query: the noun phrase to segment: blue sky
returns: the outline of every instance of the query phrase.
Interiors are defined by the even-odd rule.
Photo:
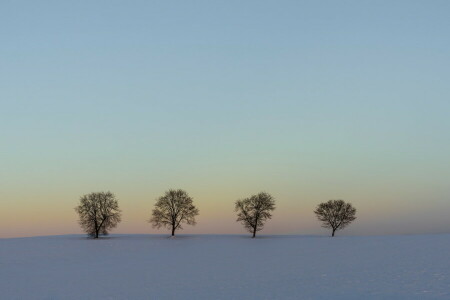
[[[0,236],[8,236],[78,232],[73,208],[81,195],[98,190],[111,190],[117,194],[124,211],[123,232],[154,232],[145,221],[156,198],[169,188],[184,188],[196,198],[201,212],[198,226],[185,232],[206,232],[238,233],[243,230],[234,222],[233,201],[264,190],[273,194],[278,201],[277,214],[267,228],[267,233],[321,233],[321,229],[311,212],[318,202],[339,198],[355,203],[361,218],[345,232],[353,234],[448,232],[450,208],[449,80],[450,76],[450,3],[446,1],[246,1],[1,1],[0,6],[0,113],[2,166],[0,172]]]

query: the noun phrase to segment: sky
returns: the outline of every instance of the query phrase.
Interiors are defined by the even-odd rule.
[[[333,199],[343,199],[357,208],[357,220],[338,235],[363,235],[449,233],[450,229],[450,2],[446,1],[102,1],[20,1],[2,0],[0,8],[0,237],[13,237],[81,233],[74,208],[83,194],[109,190],[117,195],[124,219],[114,233],[165,233],[169,231],[153,229],[148,222],[155,200],[170,188],[183,188],[191,195],[200,211],[195,227],[185,226],[184,234],[245,234],[245,229],[235,221],[234,202],[264,190],[276,199],[276,209],[262,234],[328,234],[312,213],[318,203]]]

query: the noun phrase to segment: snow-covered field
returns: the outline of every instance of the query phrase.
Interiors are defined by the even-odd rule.
[[[11,239],[0,239],[0,299],[450,299],[450,234],[439,235],[364,237],[264,236],[254,239],[244,236],[181,235],[175,238],[153,235],[115,235],[95,241],[78,235]]]

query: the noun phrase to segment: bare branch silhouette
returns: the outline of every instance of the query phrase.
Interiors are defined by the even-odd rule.
[[[273,197],[269,194],[264,192],[258,194],[242,200],[237,200],[235,203],[235,211],[238,212],[238,216],[237,221],[242,223],[245,228],[251,233],[253,238],[256,236],[256,232],[262,230],[265,222],[272,217],[271,213],[275,208],[275,201]]]
[[[342,200],[329,200],[328,202],[320,203],[314,212],[319,220],[322,222],[322,227],[332,229],[332,238],[335,234],[335,231],[343,229],[356,219],[356,210],[351,203],[347,203]]]
[[[119,208],[117,198],[116,200],[115,195],[110,192],[98,192],[85,195],[80,198],[80,205],[75,208],[76,211],[79,215],[79,224],[87,234],[95,238],[98,238],[100,234],[107,235],[109,230],[116,227],[121,220],[121,212]]]
[[[199,214],[199,210],[193,205],[193,199],[185,191],[180,189],[176,190],[171,189],[158,199],[152,212],[152,216],[149,222],[151,223],[154,228],[159,228],[163,227],[171,229],[171,235],[174,236],[176,230],[181,230],[183,222],[189,225],[196,225],[195,216]]]

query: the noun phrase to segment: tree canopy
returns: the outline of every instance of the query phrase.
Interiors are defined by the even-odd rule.
[[[109,192],[103,192],[93,193],[85,195],[80,198],[80,204],[75,209],[79,216],[79,224],[87,234],[95,238],[99,238],[99,234],[107,235],[110,230],[116,227],[121,220],[121,212],[119,208],[118,202],[114,194],[108,191]]]
[[[195,225],[196,223],[195,216],[199,215],[199,210],[194,206],[192,198],[188,195],[186,191],[179,189],[177,190],[171,189],[158,199],[152,212],[152,216],[150,222],[154,228],[158,228],[164,227],[172,230],[170,235],[175,236],[175,231],[183,229],[182,224]]]
[[[238,216],[237,221],[242,223],[245,228],[251,233],[253,234],[253,239],[256,235],[256,232],[262,230],[266,221],[272,217],[271,213],[275,208],[275,201],[273,197],[269,194],[264,192],[258,194],[242,200],[237,200],[235,203],[235,210],[238,214],[236,215]]]
[[[356,210],[351,203],[347,203],[342,200],[329,200],[328,202],[320,203],[314,212],[319,220],[322,222],[322,227],[332,229],[332,235],[334,238],[335,231],[343,229],[356,219]]]

